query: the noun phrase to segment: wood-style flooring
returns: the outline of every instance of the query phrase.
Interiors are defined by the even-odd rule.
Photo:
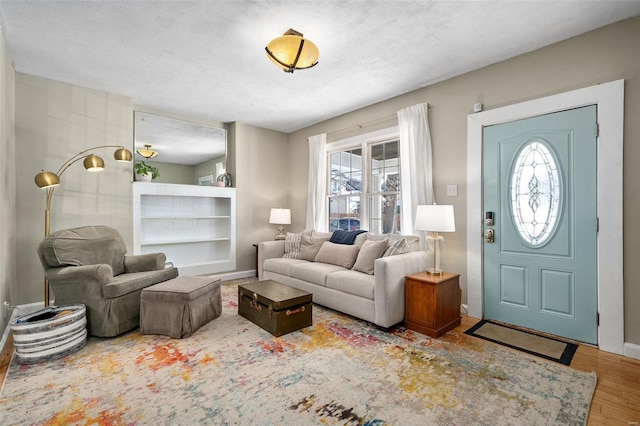
[[[586,372],[595,371],[597,375],[597,385],[589,413],[588,426],[613,425],[640,426],[640,361],[601,351],[593,347],[580,345],[569,367]],[[10,336],[0,358],[0,382],[3,382],[13,353],[13,344]],[[463,316],[461,325],[455,329],[463,332],[475,324],[478,320],[474,318]]]

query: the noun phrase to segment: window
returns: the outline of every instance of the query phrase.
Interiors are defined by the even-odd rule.
[[[562,189],[556,160],[550,148],[543,141],[534,141],[527,144],[521,149],[513,167],[511,179],[511,214],[517,229],[523,240],[533,246],[543,245],[555,230],[560,213],[561,193]]]
[[[329,231],[365,229],[377,233],[400,233],[401,193],[399,143],[396,138],[371,142],[363,142],[355,147],[329,153],[329,177],[330,181],[328,187]]]

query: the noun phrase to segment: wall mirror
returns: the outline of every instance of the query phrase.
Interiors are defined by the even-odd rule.
[[[226,173],[227,147],[227,133],[226,129],[176,119],[139,111],[134,111],[134,155],[136,164],[142,161],[149,165],[157,167],[159,175],[153,182],[200,185],[213,185],[216,181],[217,177]],[[145,150],[153,151],[158,155],[150,156]]]

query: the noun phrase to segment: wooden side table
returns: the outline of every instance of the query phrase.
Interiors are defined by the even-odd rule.
[[[461,323],[460,309],[461,305],[461,290],[459,286],[459,274],[445,272],[441,275],[434,275],[423,271],[406,277],[405,292],[405,319],[404,323],[406,328],[437,338]]]

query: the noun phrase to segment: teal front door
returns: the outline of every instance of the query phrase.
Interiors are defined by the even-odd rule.
[[[597,145],[596,106],[590,106],[487,127],[483,131],[483,208],[485,212],[483,264],[484,317],[597,345],[597,195],[596,190],[597,162]]]

